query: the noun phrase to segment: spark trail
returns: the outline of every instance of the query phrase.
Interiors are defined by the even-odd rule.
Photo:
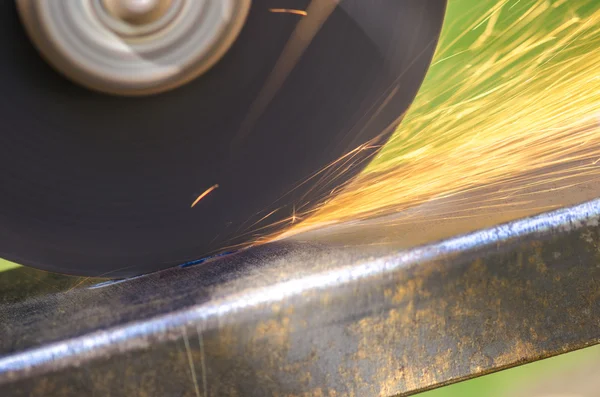
[[[432,67],[412,107],[389,142],[360,176],[311,214],[298,214],[304,221],[288,230],[286,235],[321,225],[398,213],[437,198],[464,200],[464,192],[472,192],[470,210],[501,211],[505,197],[527,196],[532,208],[535,208],[535,193],[546,191],[550,185],[557,189],[600,179],[600,3],[586,0],[503,0],[497,1],[451,0],[446,23]]]

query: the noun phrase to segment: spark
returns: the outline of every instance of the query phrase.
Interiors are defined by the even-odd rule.
[[[298,15],[303,16],[307,16],[308,14],[306,11],[302,10],[295,9],[279,8],[270,8],[269,11],[273,13],[285,13]]]
[[[509,9],[509,10],[512,9],[518,5],[521,1],[522,0],[516,0],[516,1]]]
[[[284,235],[350,220],[378,217],[402,212],[441,197],[451,197],[467,193],[474,196],[469,202],[469,212],[480,210],[490,213],[501,210],[500,202],[527,194],[532,202],[526,206],[531,211],[551,208],[550,204],[538,205],[539,195],[597,180],[600,176],[600,126],[597,119],[600,103],[600,7],[584,0],[549,2],[545,0],[500,0],[480,11],[462,16],[463,33],[451,35],[444,30],[430,71],[415,101],[389,142],[359,177],[326,199],[311,214],[294,213],[293,217],[303,218],[284,231]],[[352,155],[336,162],[336,171],[352,164]],[[331,192],[332,174],[316,182],[326,184]],[[483,193],[482,187],[493,187],[496,191]],[[453,2],[459,9],[461,0]]]
[[[244,230],[246,230],[250,229],[257,225],[261,223],[268,218],[280,210],[280,208],[275,208],[277,209],[273,210],[266,215],[262,217],[251,225]]]
[[[219,185],[217,183],[206,190],[201,194],[198,197],[191,205],[191,208],[195,207],[198,203],[212,192],[218,188],[219,188]]]
[[[292,224],[296,223],[299,219],[297,215],[296,209],[294,205],[292,212],[292,216],[291,214],[290,220]]]
[[[250,108],[247,115],[243,121],[239,131],[233,141],[234,146],[239,147],[253,128],[255,124],[281,88],[302,56],[309,46],[313,39],[321,29],[324,24],[337,7],[336,2],[327,2],[311,0],[307,8],[310,12],[310,17],[301,19],[297,24],[295,28],[283,49],[274,67]]]

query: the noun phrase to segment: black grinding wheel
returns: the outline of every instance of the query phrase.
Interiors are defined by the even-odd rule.
[[[288,218],[296,211],[306,211],[366,165],[362,159],[373,154],[374,146],[353,155],[353,167],[332,168],[303,184],[309,177],[352,150],[379,136],[382,145],[416,95],[433,55],[444,16],[446,0],[341,0],[296,60],[283,50],[299,37],[293,31],[314,16],[284,12],[280,9],[310,10],[311,0],[254,0],[240,34],[221,60],[198,78],[174,90],[150,96],[128,97],[104,94],[74,84],[46,63],[30,40],[21,23],[15,1],[0,1],[0,205],[0,257],[22,264],[68,274],[113,277],[133,276],[192,261],[273,231],[269,226]],[[274,76],[282,51],[293,68],[278,81]],[[205,191],[210,191],[196,205],[192,205]]]

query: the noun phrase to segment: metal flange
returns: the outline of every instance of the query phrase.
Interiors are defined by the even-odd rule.
[[[180,86],[206,72],[225,54],[237,37],[246,19],[250,6],[251,0],[71,0],[55,1],[33,0],[17,0],[19,12],[28,33],[43,56],[60,72],[75,82],[97,91],[120,95],[143,95],[160,93]]]

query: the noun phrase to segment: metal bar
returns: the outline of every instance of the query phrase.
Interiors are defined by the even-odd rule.
[[[267,245],[191,267],[174,269],[122,282],[79,289],[0,306],[0,395],[23,396],[119,395],[246,396],[383,396],[406,395],[599,343],[600,330],[600,199],[581,205],[509,223],[416,248],[400,250],[390,245],[368,250],[358,247],[298,241]],[[361,228],[353,230],[352,241],[360,239]]]

